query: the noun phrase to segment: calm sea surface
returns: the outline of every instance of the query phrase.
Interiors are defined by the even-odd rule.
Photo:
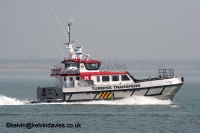
[[[177,94],[172,102],[167,100],[163,101],[152,98],[140,97],[134,97],[116,101],[99,101],[85,102],[63,103],[57,104],[53,103],[43,104],[29,104],[28,99],[36,99],[36,89],[38,85],[43,86],[54,86],[54,79],[49,76],[49,71],[39,70],[0,70],[0,133],[9,132],[47,132],[45,133],[54,132],[86,132],[84,133],[93,132],[125,132],[135,133],[139,132],[170,133],[168,132],[181,133],[183,132],[188,133],[200,133],[200,75],[197,73],[178,73],[179,76],[185,76],[185,83]],[[137,72],[132,72],[133,75],[142,75],[141,77],[145,75],[145,73]],[[153,73],[146,73],[146,78]],[[24,127],[16,127],[20,125]],[[153,74],[157,76],[157,73]]]

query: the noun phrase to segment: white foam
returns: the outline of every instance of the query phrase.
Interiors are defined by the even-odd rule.
[[[21,101],[15,98],[11,98],[6,96],[0,95],[0,105],[22,105],[26,104],[27,101]]]
[[[69,102],[57,103],[40,103],[43,104],[82,104],[99,105],[170,105],[172,102],[169,100],[160,100],[152,97],[136,96],[132,96],[134,97],[123,98],[125,99],[111,101],[103,100],[96,101],[80,102],[71,102],[67,103]]]
[[[152,97],[136,96],[126,98],[118,100],[111,101],[105,100],[94,101],[80,102],[71,102],[53,103],[41,103],[31,104],[26,100],[27,101],[22,101],[18,99],[5,96],[1,95],[0,96],[0,105],[30,105],[47,104],[80,104],[97,105],[169,105],[173,103],[169,100],[160,100]]]
[[[180,106],[173,104],[171,105],[170,106],[170,107],[175,108],[179,108]]]

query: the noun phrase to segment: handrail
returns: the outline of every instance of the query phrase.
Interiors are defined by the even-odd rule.
[[[174,77],[174,69],[158,69],[159,71],[159,78],[167,78]]]

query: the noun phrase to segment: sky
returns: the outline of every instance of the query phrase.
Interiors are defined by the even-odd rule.
[[[54,14],[48,5],[48,2],[50,4],[60,21],[65,31],[67,32],[67,24],[72,17],[73,23],[71,29],[71,39],[79,41],[75,43],[75,46],[83,46],[83,52],[90,55],[92,59],[119,59],[123,60],[158,59],[173,59],[196,60],[200,60],[199,52],[200,48],[200,7],[199,9],[200,1],[198,0],[14,0],[0,0],[0,59],[20,58],[27,59],[33,58],[42,59],[64,59],[59,49],[50,33],[51,32],[55,38],[65,56],[68,56],[68,51],[63,43],[68,42],[61,27]]]

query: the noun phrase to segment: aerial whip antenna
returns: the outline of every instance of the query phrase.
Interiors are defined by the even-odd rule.
[[[63,57],[64,57],[64,55],[61,50],[56,40],[51,32],[52,31],[49,31],[51,35],[56,43]]]
[[[64,32],[65,36],[67,38],[68,42],[69,40],[63,27],[56,14],[50,4],[47,2],[50,8],[58,21],[61,27]]]
[[[70,28],[72,24],[73,20],[72,18],[70,23],[68,23],[68,29],[69,41],[70,43],[70,29],[72,28]]]

